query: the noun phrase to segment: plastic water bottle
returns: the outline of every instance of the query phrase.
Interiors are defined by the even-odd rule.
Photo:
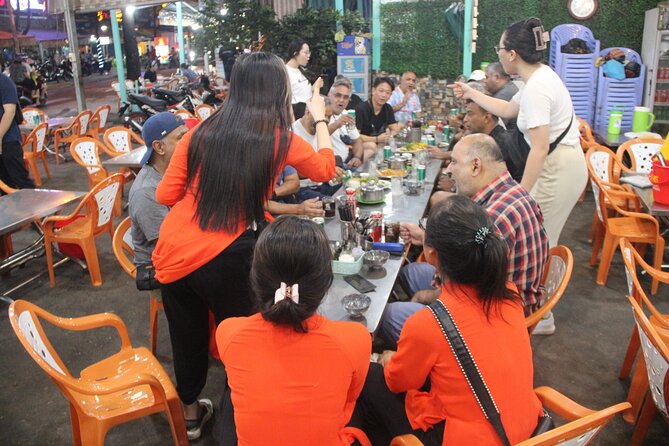
[[[394,137],[392,135],[389,140],[389,145],[393,154],[394,153],[397,151],[397,144]]]

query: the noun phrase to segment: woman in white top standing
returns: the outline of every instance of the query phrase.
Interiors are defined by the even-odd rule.
[[[312,87],[310,83],[303,73],[301,67],[306,66],[309,61],[311,53],[308,44],[303,39],[296,39],[289,44],[288,53],[290,58],[286,63],[287,70],[292,92],[292,99],[291,101],[295,120],[299,119],[304,115],[306,103],[310,98],[312,94]]]
[[[547,44],[548,35],[544,30],[541,20],[532,18],[513,23],[503,33],[496,49],[500,62],[507,73],[519,75],[526,85],[509,101],[496,99],[474,89],[463,83],[457,83],[453,86],[456,96],[470,99],[492,113],[502,118],[517,118],[517,125],[530,147],[521,185],[527,189],[540,206],[544,219],[544,224],[551,246],[557,246],[561,231],[587,182],[587,171],[584,155],[580,146],[578,126],[569,93],[558,75],[550,68],[542,63]]]

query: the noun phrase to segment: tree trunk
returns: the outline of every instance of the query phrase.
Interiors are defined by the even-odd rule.
[[[27,5],[27,12],[26,10],[27,17],[26,26],[22,33],[23,35],[27,35],[30,29],[31,25],[32,14],[32,10],[30,7],[31,0],[28,0]],[[17,4],[18,6],[18,1]]]
[[[124,10],[123,17],[124,51],[126,59],[126,78],[134,81],[140,78],[140,62],[135,30],[135,25],[134,18],[131,14],[127,14]],[[116,57],[121,57],[120,55]]]
[[[5,5],[8,11],[8,14],[10,26],[10,30],[12,34],[15,56],[20,52],[18,40],[16,33],[16,26],[13,8],[12,7],[10,1],[6,1]],[[17,6],[19,6],[19,2],[17,2]]]

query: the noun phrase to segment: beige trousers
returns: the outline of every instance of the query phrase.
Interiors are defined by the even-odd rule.
[[[572,210],[586,186],[588,176],[585,158],[580,145],[567,145],[559,144],[553,152],[546,157],[543,168],[536,183],[530,193],[540,207],[543,215],[544,225],[549,241],[549,247],[558,246],[560,234]]]

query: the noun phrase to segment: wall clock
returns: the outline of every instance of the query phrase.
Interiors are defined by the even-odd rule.
[[[574,19],[579,20],[586,20],[592,17],[596,13],[598,6],[598,0],[568,0],[567,4],[567,8],[569,13]]]

